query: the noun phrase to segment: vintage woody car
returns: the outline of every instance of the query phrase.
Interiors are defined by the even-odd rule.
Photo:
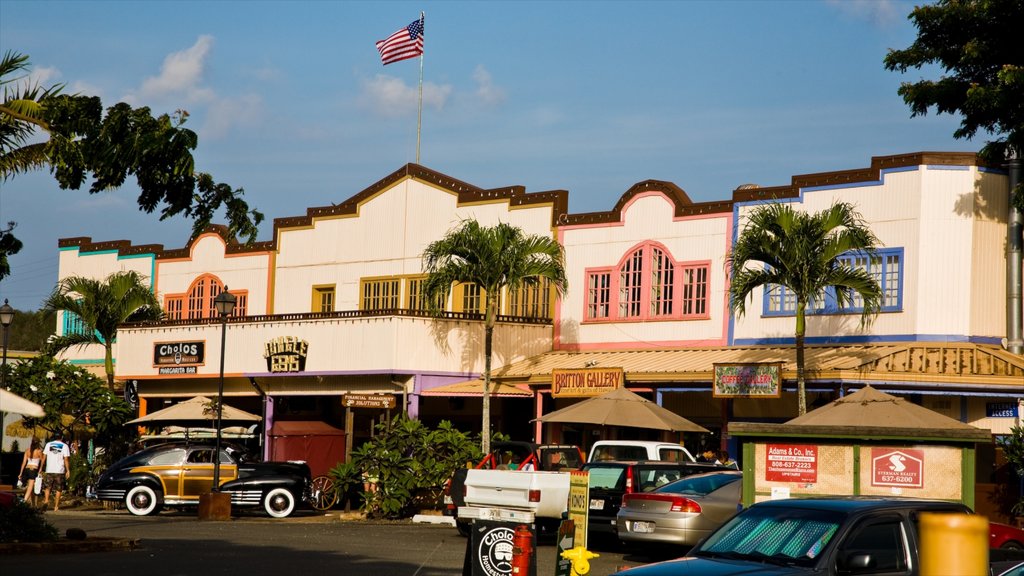
[[[158,513],[163,507],[181,507],[198,505],[200,495],[212,491],[214,475],[214,443],[178,441],[151,446],[124,458],[110,466],[99,478],[90,496],[102,500],[123,502],[130,513],[141,516]],[[298,507],[309,502],[311,476],[309,466],[303,462],[254,462],[237,445],[222,443],[220,458],[220,491],[231,495],[232,507],[261,507],[270,517],[281,518],[291,515]]]

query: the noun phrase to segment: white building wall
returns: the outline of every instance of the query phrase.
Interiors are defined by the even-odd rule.
[[[269,300],[270,254],[265,252],[234,254],[226,254],[226,244],[222,237],[214,232],[201,235],[192,243],[189,258],[157,259],[157,293],[162,305],[167,295],[180,295],[187,292],[191,284],[200,276],[207,273],[213,274],[232,291],[241,290],[248,290],[247,315],[260,315],[267,314],[267,304]]]

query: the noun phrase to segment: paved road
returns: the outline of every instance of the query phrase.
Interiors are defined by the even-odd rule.
[[[311,514],[279,521],[257,516],[244,516],[228,522],[200,522],[194,514],[165,512],[153,517],[137,518],[124,511],[60,511],[46,516],[63,533],[69,527],[83,528],[90,536],[136,538],[141,540],[141,548],[131,551],[79,554],[9,555],[0,559],[3,574],[30,574],[34,576],[149,576],[252,575],[317,576],[321,574],[383,576],[456,576],[461,574],[467,541],[450,526],[406,523],[378,523],[363,521],[343,521]],[[598,548],[599,557],[592,561],[592,576],[606,576],[621,566],[642,564],[650,559],[625,555],[614,547],[603,550]],[[556,550],[553,545],[541,543],[538,550],[538,576],[553,576]]]

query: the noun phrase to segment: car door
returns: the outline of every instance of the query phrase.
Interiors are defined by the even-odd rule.
[[[848,534],[839,545],[835,559],[835,568],[834,573],[839,575],[906,576],[914,573],[910,555],[910,539],[906,522],[902,515],[893,513],[861,520]]]
[[[203,446],[191,448],[186,460],[181,469],[181,476],[179,498],[186,502],[198,502],[200,495],[211,491],[213,486],[214,469],[213,458],[214,448]],[[220,482],[221,484],[237,478],[237,466],[224,449],[221,450]]]

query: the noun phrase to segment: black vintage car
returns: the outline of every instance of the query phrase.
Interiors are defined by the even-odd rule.
[[[164,507],[198,506],[200,494],[210,492],[213,486],[214,466],[213,462],[214,446],[212,442],[186,442],[182,441],[151,446],[124,458],[110,466],[100,477],[91,496],[103,500],[123,502],[132,514],[143,516],[157,513]],[[281,518],[291,515],[297,507],[309,501],[311,478],[310,469],[305,462],[253,462],[241,448],[235,445],[222,443],[220,455],[220,491],[231,494],[232,507],[261,507],[270,517]]]

